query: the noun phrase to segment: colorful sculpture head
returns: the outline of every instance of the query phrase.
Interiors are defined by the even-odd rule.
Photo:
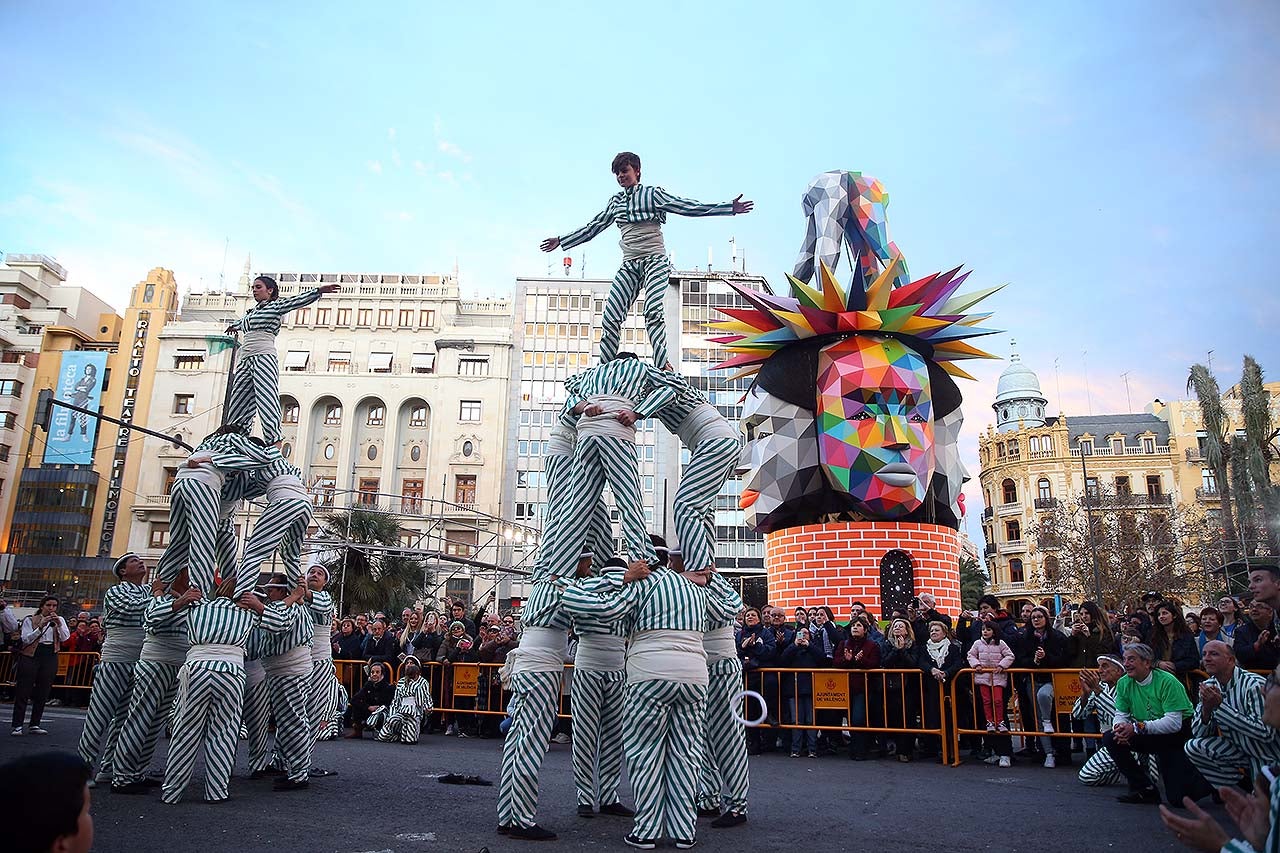
[[[742,502],[750,526],[764,532],[836,517],[908,520],[959,526],[960,490],[966,474],[956,445],[962,421],[959,390],[951,376],[969,376],[954,361],[989,356],[965,342],[967,338],[994,332],[975,325],[987,316],[961,313],[999,288],[954,297],[965,277],[958,269],[892,288],[898,262],[890,263],[865,291],[855,280],[846,293],[824,263],[817,288],[790,277],[792,296],[772,296],[732,285],[753,307],[749,309],[720,309],[734,319],[712,324],[733,334],[711,339],[738,354],[717,366],[740,368],[734,377],[758,373],[742,414],[748,440],[742,460],[745,474]]]

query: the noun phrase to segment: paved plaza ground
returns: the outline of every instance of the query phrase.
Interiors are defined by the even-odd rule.
[[[245,780],[243,743],[229,803],[204,804],[199,773],[181,805],[162,806],[157,796],[116,796],[101,787],[94,792],[93,811],[98,832],[94,850],[107,853],[279,851],[283,853],[468,853],[538,849],[629,850],[621,841],[631,821],[602,817],[586,820],[575,815],[569,745],[553,745],[543,768],[540,820],[560,834],[559,840],[540,844],[512,841],[494,833],[501,741],[425,736],[419,745],[342,741],[318,745],[317,765],[339,771],[339,775],[314,781],[308,791],[274,793],[270,781]],[[700,821],[698,849],[718,851],[856,851],[860,853],[997,851],[1076,853],[1112,850],[1137,853],[1178,850],[1151,807],[1119,805],[1113,798],[1121,789],[1084,789],[1070,769],[1047,770],[1024,763],[1005,770],[973,762],[952,770],[933,763],[851,762],[847,758],[799,759],[771,753],[752,758],[752,795],[748,825],[716,831]],[[49,737],[0,735],[0,760],[38,749],[74,749],[84,720],[81,712],[57,706],[45,712]],[[438,776],[453,772],[494,780],[495,787],[440,785]]]

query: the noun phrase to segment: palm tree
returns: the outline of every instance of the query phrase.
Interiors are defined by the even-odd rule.
[[[329,589],[342,600],[344,612],[355,613],[383,610],[389,614],[412,602],[422,595],[429,579],[420,560],[383,549],[400,547],[400,528],[395,516],[363,509],[331,513],[324,522],[328,535],[344,540],[335,556],[324,562],[330,573]]]
[[[1228,563],[1238,558],[1237,538],[1228,477],[1228,466],[1230,451],[1225,435],[1228,424],[1227,413],[1222,404],[1220,391],[1215,377],[1205,365],[1196,364],[1191,367],[1187,385],[1188,392],[1193,392],[1197,398],[1206,435],[1203,448],[1205,460],[1213,471],[1221,506],[1224,552]]]
[[[978,599],[985,593],[989,578],[976,559],[966,556],[962,556],[959,562],[960,590],[961,604],[963,609],[977,609]]]
[[[1273,443],[1278,434],[1272,421],[1270,409],[1270,396],[1264,387],[1262,368],[1252,356],[1245,355],[1240,386],[1242,417],[1245,434],[1244,444],[1245,466],[1254,501],[1261,517],[1260,527],[1266,538],[1271,555],[1280,554],[1280,533],[1275,520],[1280,509],[1277,490],[1270,480],[1269,469],[1274,453]]]

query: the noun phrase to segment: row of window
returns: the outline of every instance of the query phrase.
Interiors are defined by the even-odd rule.
[[[1018,502],[1018,485],[1011,479],[1005,478],[1001,484],[1001,504],[1012,504]],[[1146,494],[1151,497],[1159,497],[1163,495],[1162,481],[1160,475],[1150,475],[1145,478]],[[1114,482],[1116,496],[1131,496],[1133,492],[1130,477],[1126,475],[1117,475]],[[1053,497],[1050,481],[1046,478],[1040,478],[1037,482],[1037,500],[1049,502]],[[1091,476],[1086,479],[1086,494],[1091,498],[1096,498],[1101,494],[1097,476]],[[1202,478],[1206,487],[1216,486],[1210,469],[1202,469]],[[986,494],[987,505],[991,506],[990,495]]]
[[[393,363],[394,353],[383,351],[370,352],[367,364],[368,373],[387,374],[400,371],[398,365]],[[328,354],[325,367],[327,372],[349,374],[355,372],[351,352],[344,350],[331,350]],[[464,356],[459,359],[458,375],[489,375],[488,356]],[[283,366],[284,372],[306,372],[312,355],[309,350],[297,350],[291,349],[286,352]],[[435,370],[435,353],[416,352],[411,355],[408,372],[416,374],[433,374]]]
[[[582,352],[546,352],[540,351],[534,352],[526,351],[523,355],[523,365],[528,366],[536,366],[589,367],[591,358],[590,353]]]
[[[428,309],[385,309],[376,310],[376,328],[433,328],[435,324],[435,311]],[[317,307],[315,311],[315,326],[320,327],[338,326],[343,327],[351,327],[352,309],[343,307]],[[355,326],[361,328],[374,327],[375,310],[370,308],[357,308],[355,315]],[[294,312],[289,325],[294,327],[311,325],[311,308],[305,307]]]
[[[482,400],[460,400],[458,421],[466,423],[479,423],[482,417]],[[325,406],[323,424],[327,426],[340,426],[343,418],[343,406],[339,403],[330,403]],[[374,405],[369,407],[366,413],[366,425],[373,427],[385,426],[386,410],[383,405]],[[281,422],[285,424],[298,424],[300,415],[300,404],[287,402],[281,405]],[[414,406],[410,411],[408,426],[413,427],[425,427],[427,423],[428,410],[426,406]]]

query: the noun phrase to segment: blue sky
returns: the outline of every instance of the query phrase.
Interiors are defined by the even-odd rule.
[[[465,291],[475,295],[507,294],[516,275],[547,272],[538,241],[584,223],[616,189],[607,165],[618,149],[641,153],[646,181],[701,200],[726,200],[741,192],[758,203],[756,213],[731,220],[672,220],[666,237],[680,267],[728,263],[730,236],[745,251],[748,268],[778,282],[793,263],[804,228],[798,201],[809,177],[827,169],[856,169],[881,178],[890,194],[889,229],[916,274],[966,264],[974,286],[1012,282],[990,305],[1058,406],[1053,364],[1058,359],[1063,410],[1086,411],[1085,364],[1094,412],[1123,410],[1125,370],[1134,409],[1154,397],[1181,397],[1188,365],[1210,350],[1224,386],[1235,380],[1243,351],[1279,371],[1280,207],[1280,6],[1268,2],[982,3],[647,3],[622,7],[588,3],[377,4],[359,12],[346,3],[11,3],[0,6],[7,58],[0,84],[6,131],[0,135],[0,251],[44,251],[117,305],[151,266],[172,267],[183,287],[216,286],[228,237],[227,278],[233,281],[250,252],[255,269],[449,272],[457,262]],[[987,422],[999,363],[987,363],[966,391],[970,435]],[[586,247],[586,273],[609,276],[620,258],[611,232]],[[1007,355],[1008,336],[991,343]]]

